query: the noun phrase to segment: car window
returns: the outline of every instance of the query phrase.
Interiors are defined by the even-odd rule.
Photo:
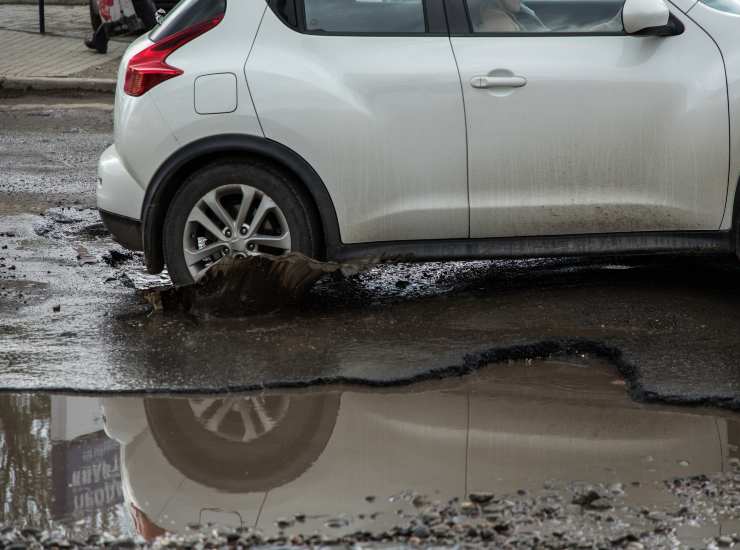
[[[409,34],[426,32],[424,9],[422,0],[304,0],[305,20],[305,29],[310,32],[389,34]]]
[[[607,34],[620,33],[624,31],[621,14],[624,0],[536,0],[529,2],[518,0],[466,0],[468,14],[473,32],[501,34],[518,33],[582,33],[586,34],[603,33]]]
[[[703,3],[715,9],[726,12],[740,15],[740,0],[702,0]]]

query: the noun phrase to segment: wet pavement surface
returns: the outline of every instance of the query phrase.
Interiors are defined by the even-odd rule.
[[[518,361],[461,378],[431,381],[391,391],[343,387],[186,397],[82,397],[70,395],[10,394],[0,395],[0,487],[5,504],[0,510],[0,524],[15,527],[0,531],[0,540],[128,547],[159,539],[157,544],[286,544],[443,545],[467,544],[514,548],[647,548],[732,546],[740,529],[740,424],[735,414],[718,410],[637,404],[627,396],[623,382],[604,361],[555,359],[544,361]]]
[[[7,389],[45,389],[87,391],[223,391],[326,383],[401,384],[447,375],[458,375],[513,360],[564,355],[602,358],[624,377],[634,399],[708,403],[736,409],[740,403],[740,339],[740,265],[732,258],[621,258],[459,262],[377,266],[352,276],[326,274],[304,297],[292,304],[237,312],[208,308],[191,311],[161,307],[167,277],[145,275],[140,254],[129,253],[110,240],[94,208],[95,161],[111,138],[110,107],[101,96],[69,99],[25,97],[4,99],[0,113],[0,281],[0,386]]]
[[[318,266],[326,272],[311,289],[280,303],[242,301],[243,294],[174,290],[167,277],[146,275],[141,256],[113,243],[94,208],[95,163],[111,139],[110,98],[97,97],[0,97],[0,488],[0,544],[89,542],[128,547],[164,536],[157,544],[371,544],[481,545],[518,548],[725,547],[735,545],[740,497],[740,385],[740,263],[727,257],[560,259],[409,264],[368,267]],[[283,268],[268,261],[267,272]]]

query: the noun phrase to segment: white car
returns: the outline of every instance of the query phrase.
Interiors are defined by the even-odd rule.
[[[182,0],[150,34],[132,43],[122,60],[115,106],[115,143],[103,153],[99,165],[98,205],[106,225],[124,246],[144,250],[148,269],[155,274],[166,266],[176,285],[190,284],[225,256],[297,252],[322,260],[429,260],[611,253],[735,252],[739,204],[735,199],[740,170],[740,0],[441,0]]]

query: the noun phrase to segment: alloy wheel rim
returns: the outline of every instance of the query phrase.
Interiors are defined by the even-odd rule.
[[[195,417],[202,427],[222,439],[233,442],[248,443],[260,438],[274,430],[283,420],[288,412],[290,401],[287,396],[243,396],[220,398],[197,398],[189,400],[190,407]]]
[[[183,237],[183,253],[186,265],[194,281],[199,281],[208,270],[228,256],[246,257],[251,255],[266,254],[277,256],[288,253],[291,249],[291,238],[287,220],[283,212],[267,194],[249,185],[223,185],[210,191],[198,200],[187,217]]]

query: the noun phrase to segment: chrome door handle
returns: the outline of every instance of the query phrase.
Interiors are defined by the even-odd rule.
[[[495,88],[517,88],[525,86],[527,83],[527,78],[520,76],[475,76],[471,79],[470,83],[472,87],[480,89]]]

